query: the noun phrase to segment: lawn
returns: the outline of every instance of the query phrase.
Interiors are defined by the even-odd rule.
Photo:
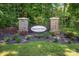
[[[38,41],[34,42],[29,42],[22,44],[9,44],[1,43],[0,46],[0,56],[79,56],[79,44],[62,44],[49,42],[43,41]]]

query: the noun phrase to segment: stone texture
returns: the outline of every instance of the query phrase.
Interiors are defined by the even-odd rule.
[[[53,32],[59,32],[59,18],[57,17],[53,17],[51,18],[50,19],[50,31]]]
[[[28,31],[28,18],[18,18],[19,20],[19,31]]]

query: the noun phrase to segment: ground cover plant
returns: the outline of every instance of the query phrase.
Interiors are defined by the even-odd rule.
[[[30,42],[23,44],[4,44],[6,43],[0,44],[0,56],[79,56],[79,44],[65,44],[53,43],[45,41],[37,41],[35,42]]]

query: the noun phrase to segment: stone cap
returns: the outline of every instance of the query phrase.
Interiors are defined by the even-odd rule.
[[[49,19],[59,19],[59,17],[52,17]]]
[[[28,18],[24,17],[21,17],[17,19],[21,20],[28,20]]]

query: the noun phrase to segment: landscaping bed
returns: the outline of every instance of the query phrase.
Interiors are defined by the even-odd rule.
[[[26,43],[26,42],[30,42],[30,41],[48,41],[49,42],[49,41],[53,43],[53,42],[56,42],[56,43],[66,43],[66,44],[71,44],[71,43],[79,43],[79,36],[74,34],[73,32],[62,32],[59,34],[56,35],[56,33],[53,33],[53,32],[43,32],[43,33],[28,33],[27,35],[22,35],[16,31],[16,32],[15,31],[7,32],[7,33],[0,33],[0,43],[4,43],[5,42],[5,43],[15,44],[15,43]],[[15,32],[15,33],[14,32]]]

